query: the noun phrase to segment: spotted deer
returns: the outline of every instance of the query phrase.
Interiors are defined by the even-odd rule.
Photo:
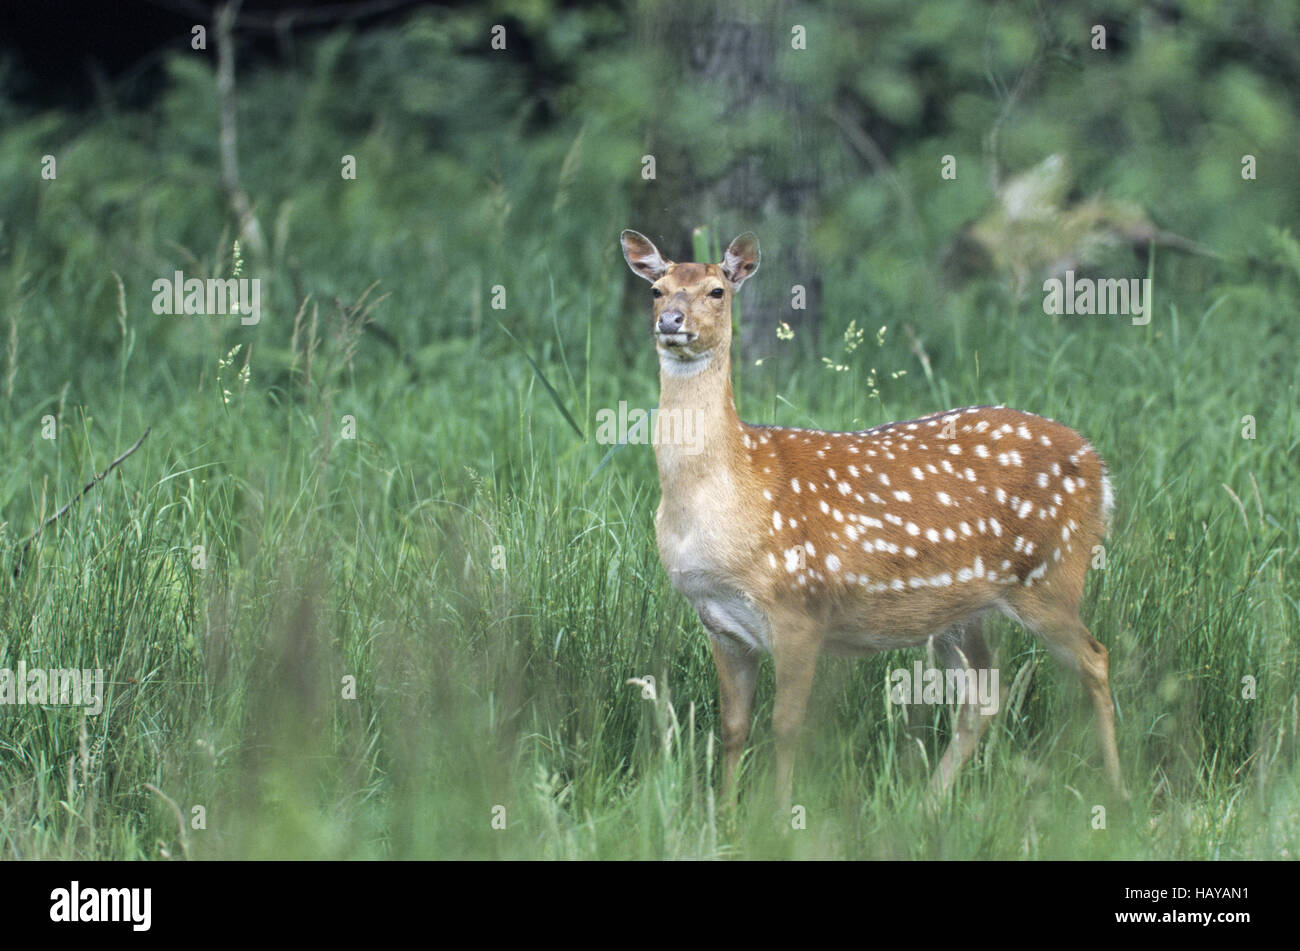
[[[796,746],[820,653],[852,657],[931,643],[946,670],[984,669],[992,663],[981,629],[982,616],[999,610],[1039,636],[1054,655],[1078,673],[1094,707],[1107,778],[1117,795],[1126,796],[1118,759],[1106,648],[1094,639],[1078,615],[1089,559],[1105,532],[1114,497],[1105,464],[1084,437],[1057,421],[999,406],[964,407],[854,433],[748,424],[737,417],[730,376],[732,296],[759,267],[759,243],[749,232],[732,241],[719,264],[673,263],[638,231],[621,234],[622,251],[632,271],[652,284],[654,337],[660,365],[660,416],[694,412],[699,430],[690,451],[670,440],[654,439],[662,495],[655,521],[660,557],[673,585],[690,601],[708,632],[719,681],[724,792],[731,792],[749,730],[759,658],[770,651],[777,675],[773,720],[778,800],[790,803]],[[970,697],[956,716],[954,734],[930,781],[932,791],[947,789],[985,731],[988,718]]]

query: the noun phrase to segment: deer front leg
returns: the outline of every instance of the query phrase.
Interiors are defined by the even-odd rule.
[[[710,637],[719,686],[721,731],[724,751],[722,793],[724,800],[729,800],[734,791],[741,756],[751,728],[752,707],[760,654],[733,642],[726,635],[716,634]]]
[[[791,805],[794,761],[800,732],[803,726],[821,644],[815,631],[797,623],[773,627],[773,652],[776,680],[776,687],[773,718],[773,729],[776,745],[776,804],[778,809],[786,809]]]

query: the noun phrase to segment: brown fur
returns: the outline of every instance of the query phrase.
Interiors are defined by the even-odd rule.
[[[1053,420],[1002,407],[965,407],[851,434],[747,424],[737,417],[730,380],[731,302],[736,290],[758,267],[758,245],[750,234],[735,239],[720,264],[674,264],[637,232],[623,232],[624,254],[633,270],[656,288],[652,333],[680,319],[681,334],[656,334],[661,363],[661,410],[698,413],[702,452],[655,441],[662,496],[655,522],[661,558],[672,582],[692,601],[711,635],[721,690],[725,785],[730,789],[748,733],[759,653],[772,652],[778,681],[775,708],[778,795],[789,801],[796,739],[803,721],[817,657],[822,652],[854,656],[922,644],[939,634],[947,666],[987,667],[989,657],[977,622],[986,611],[1002,610],[1038,634],[1055,654],[1078,672],[1093,702],[1108,778],[1122,795],[1105,648],[1093,639],[1077,615],[1089,561],[1106,530],[1104,462],[1080,434]],[[945,788],[973,749],[987,723],[968,703],[933,781]]]

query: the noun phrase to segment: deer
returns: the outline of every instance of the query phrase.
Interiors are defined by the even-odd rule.
[[[718,263],[674,263],[636,230],[621,232],[622,254],[633,273],[651,283],[653,336],[659,361],[660,415],[695,413],[699,430],[690,448],[654,434],[661,496],[654,520],[659,556],[671,583],[691,604],[708,634],[718,682],[724,801],[730,801],[750,728],[760,658],[770,653],[776,674],[773,716],[777,803],[791,803],[796,752],[820,655],[855,657],[930,644],[946,671],[987,669],[992,659],[981,627],[986,616],[1000,611],[1038,637],[1057,659],[1077,673],[1093,706],[1106,777],[1115,795],[1127,800],[1117,749],[1107,649],[1092,636],[1079,614],[1090,557],[1107,530],[1115,499],[1106,464],[1082,435],[1057,421],[1002,406],[966,406],[852,433],[744,423],[736,411],[730,372],[732,298],[760,266],[759,242],[751,231],[734,238]],[[952,737],[929,782],[932,797],[949,789],[985,731],[990,717],[968,696],[955,713]]]

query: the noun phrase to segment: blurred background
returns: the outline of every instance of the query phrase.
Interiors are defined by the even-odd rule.
[[[760,4],[632,3],[620,5],[536,2],[439,6],[386,2],[307,7],[247,3],[233,22],[238,180],[256,215],[268,303],[279,318],[260,334],[281,345],[303,294],[356,296],[347,262],[356,261],[394,297],[380,321],[409,353],[481,332],[484,293],[523,263],[549,258],[569,286],[607,284],[618,230],[635,226],[678,260],[692,257],[695,228],[714,229],[713,243],[751,229],[762,239],[764,276],[744,298],[757,323],[745,346],[757,354],[771,345],[774,322],[878,324],[905,317],[920,327],[939,326],[949,301],[937,284],[1031,272],[1090,243],[1139,248],[1104,260],[1113,276],[1146,276],[1147,236],[1159,228],[1244,265],[1276,250],[1269,226],[1288,227],[1300,209],[1286,171],[1300,141],[1295,105],[1300,73],[1296,12],[1289,4],[1172,2],[1106,5],[987,2]],[[66,270],[101,247],[18,226],[45,212],[73,231],[114,228],[106,265],[136,285],[173,268],[179,244],[214,269],[228,263],[232,209],[223,180],[216,30],[210,7],[192,0],[159,0],[106,14],[95,5],[42,4],[6,25],[3,211],[9,255],[58,241]],[[1064,162],[1019,214],[1045,216],[1058,234],[994,253],[1010,237],[998,188],[1054,156]],[[1216,277],[1248,275],[1193,255],[1161,271],[1162,280],[1201,291]],[[80,307],[45,330],[107,345],[113,325]],[[39,147],[62,160],[57,184],[30,175],[30,150]],[[167,320],[140,327],[141,346],[175,347]],[[542,288],[518,287],[516,324],[535,315]],[[1071,221],[1070,209],[1095,198],[1109,203],[1099,220]],[[193,24],[208,25],[206,50],[191,49]],[[356,156],[356,180],[341,179],[342,155]],[[1253,156],[1257,180],[1242,180],[1244,155]],[[805,287],[804,308],[792,307],[791,285]],[[992,221],[976,241],[969,226]]]
[[[0,853],[7,857],[406,856],[1274,857],[1296,847],[1297,567],[1295,310],[1299,294],[1300,12],[1294,4],[1220,0],[1093,4],[964,0],[727,4],[692,2],[341,3],[323,6],[160,0],[119,6],[51,2],[7,12],[0,39],[0,662],[108,668],[110,707],[87,726],[67,708],[0,714]],[[886,659],[825,669],[807,794],[835,818],[793,844],[718,820],[710,801],[716,688],[701,628],[658,567],[650,521],[658,492],[650,449],[596,444],[597,411],[658,400],[647,290],[623,265],[617,234],[631,226],[679,261],[710,256],[741,230],[759,235],[763,266],[737,301],[737,402],[749,420],[849,430],[959,404],[1005,402],[1079,426],[1111,462],[1121,501],[1114,563],[1090,587],[1090,624],[1111,650],[1126,766],[1141,799],[1139,831],[1117,844],[1075,834],[1071,792],[1097,773],[1084,708],[1031,640],[1007,625],[1004,684],[1026,670],[1020,704],[974,768],[958,827],[932,825],[910,796],[948,728],[935,710],[899,716],[881,704]],[[1154,280],[1152,322],[1043,314],[1042,281],[1065,272]],[[261,280],[261,322],[154,313],[154,280],[184,275]],[[143,448],[43,533],[37,527],[150,426]],[[213,817],[204,831],[181,822],[146,783]],[[769,762],[770,671],[760,691],[756,762]],[[511,838],[489,824],[498,804],[527,832]],[[1238,695],[1242,675],[1274,686],[1251,705]],[[624,682],[648,673],[662,685],[654,702]]]

